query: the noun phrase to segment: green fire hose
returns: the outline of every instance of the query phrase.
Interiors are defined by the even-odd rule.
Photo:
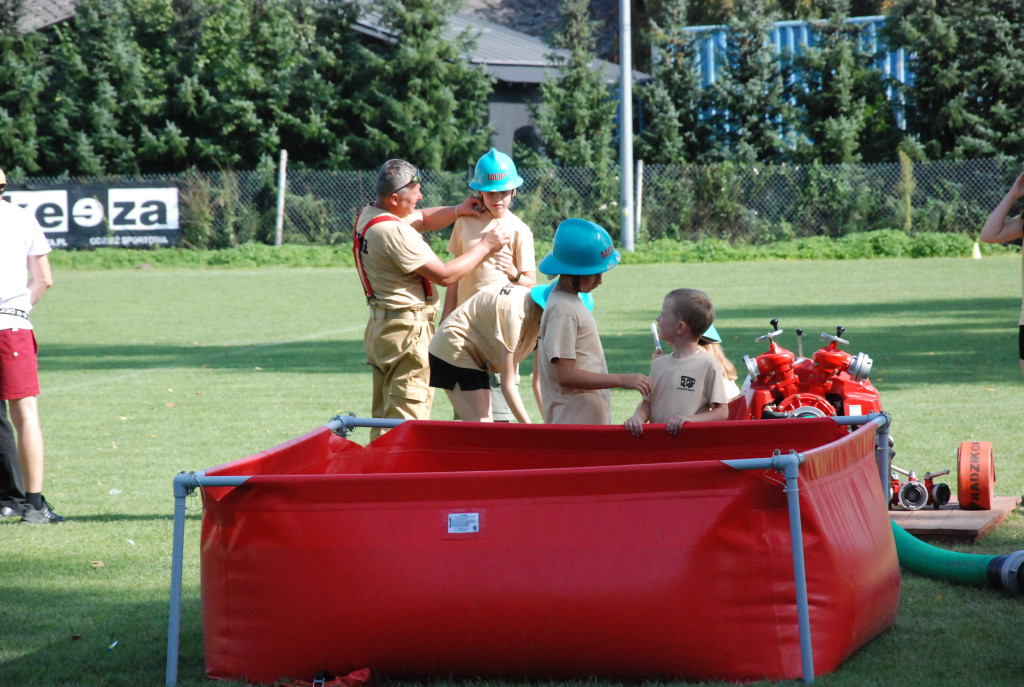
[[[989,555],[952,552],[928,544],[910,534],[891,519],[891,523],[900,566],[926,577],[962,584],[991,587],[1016,597],[1024,594],[1024,550],[1007,555]]]

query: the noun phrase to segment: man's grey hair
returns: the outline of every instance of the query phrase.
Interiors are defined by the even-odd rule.
[[[411,183],[414,178],[418,175],[419,171],[413,164],[401,159],[391,159],[384,163],[377,174],[376,191],[378,198],[385,198],[398,191]]]

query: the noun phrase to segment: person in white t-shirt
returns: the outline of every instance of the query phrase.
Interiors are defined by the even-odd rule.
[[[53,283],[47,254],[51,251],[43,231],[31,212],[7,202],[0,202],[0,398],[8,402],[12,422],[17,434],[18,454],[24,482],[26,502],[21,517],[21,523],[46,524],[62,522],[64,518],[56,514],[42,495],[44,457],[43,440],[36,397],[39,393],[37,356],[37,346],[29,314]],[[6,175],[0,169],[0,194],[6,186]]]

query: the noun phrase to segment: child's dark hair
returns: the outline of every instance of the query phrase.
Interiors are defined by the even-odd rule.
[[[682,288],[671,291],[666,295],[666,299],[669,303],[670,310],[677,319],[686,323],[697,338],[706,331],[714,321],[715,315],[714,306],[706,293],[700,290],[688,288]]]

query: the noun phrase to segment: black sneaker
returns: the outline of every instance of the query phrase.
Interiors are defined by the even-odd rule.
[[[21,518],[22,514],[22,511],[13,507],[9,506],[0,507],[0,520],[3,520],[17,518]]]
[[[42,509],[35,509],[30,503],[26,503],[24,511],[21,518],[21,522],[35,525],[60,523],[65,521],[65,518],[53,512],[51,505],[44,499]]]

